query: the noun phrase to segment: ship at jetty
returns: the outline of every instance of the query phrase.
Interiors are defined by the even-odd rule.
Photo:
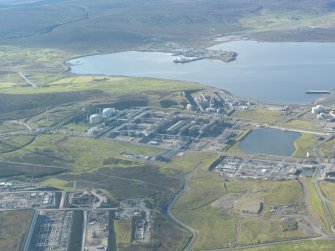
[[[331,92],[327,90],[308,90],[307,89],[306,94],[331,94]]]

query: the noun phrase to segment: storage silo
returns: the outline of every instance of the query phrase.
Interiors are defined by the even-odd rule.
[[[91,125],[92,124],[99,124],[102,122],[102,118],[101,115],[97,114],[92,114],[94,115],[91,115],[89,119]]]
[[[115,109],[113,108],[105,108],[104,110],[103,108],[102,115],[104,117],[108,117],[106,118],[111,117],[112,117],[115,112]]]

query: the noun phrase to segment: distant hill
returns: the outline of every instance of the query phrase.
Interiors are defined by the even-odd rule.
[[[69,0],[65,1],[57,0],[38,1],[34,0],[0,0],[0,4],[12,4],[4,8],[0,8],[0,44],[11,44],[30,47],[50,47],[64,49],[79,52],[115,50],[134,48],[152,43],[178,42],[187,45],[192,45],[207,42],[215,36],[234,34],[246,34],[259,40],[292,40],[335,41],[335,23],[334,2],[330,0],[311,1],[307,0],[294,1],[290,0],[270,0],[266,1],[258,0],[140,0]],[[24,4],[24,3],[36,2],[33,4]]]
[[[26,4],[38,2],[43,1],[41,0],[0,0],[0,5],[15,5]]]

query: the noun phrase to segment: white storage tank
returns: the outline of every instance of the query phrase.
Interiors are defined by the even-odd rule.
[[[97,114],[92,114],[94,115],[91,115],[89,119],[91,125],[92,124],[98,124],[102,122],[102,118],[101,115]]]
[[[103,108],[102,115],[104,117],[110,117],[114,115],[115,111],[115,109],[113,108],[105,108],[104,110]]]
[[[326,109],[321,105],[316,105],[318,106],[312,107],[312,112],[313,114],[317,114],[322,112]]]

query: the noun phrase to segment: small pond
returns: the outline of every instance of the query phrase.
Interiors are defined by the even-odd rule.
[[[240,143],[240,149],[245,152],[255,154],[263,154],[270,155],[285,156],[289,157],[294,153],[295,149],[294,142],[302,135],[297,132],[278,130],[280,129],[264,128],[255,130],[254,130],[247,135]]]

